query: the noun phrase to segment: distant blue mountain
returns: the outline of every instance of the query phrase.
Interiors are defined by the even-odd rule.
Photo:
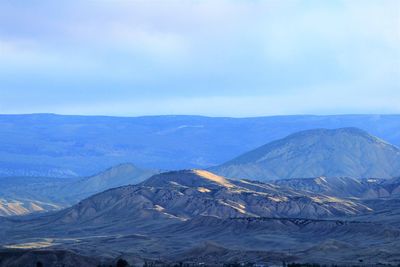
[[[328,177],[378,178],[392,179],[400,176],[400,149],[358,128],[351,127],[335,129],[315,129],[302,131],[292,134],[285,138],[271,142],[265,145],[241,155],[219,166],[210,169],[222,176],[233,178],[245,178],[263,181],[282,179],[317,177],[323,176]]]
[[[358,127],[395,145],[400,146],[400,115],[354,115],[320,116],[305,115],[299,116],[281,116],[246,118],[216,118],[197,116],[160,116],[138,117],[74,116],[67,116],[48,114],[34,114],[32,115],[0,115],[0,176],[40,176],[67,177],[91,175],[111,166],[126,162],[132,162],[141,167],[163,169],[205,168],[223,163],[245,152],[249,151],[269,142],[299,131],[316,128]]]

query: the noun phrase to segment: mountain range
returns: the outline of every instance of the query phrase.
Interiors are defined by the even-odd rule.
[[[373,199],[378,198],[400,197],[400,178],[388,179],[360,179],[345,177],[319,177],[315,178],[295,179],[285,179],[273,181],[273,184],[296,190],[301,190],[326,195],[345,198]]]
[[[27,177],[0,177],[0,215],[21,215],[36,212],[41,212],[58,210],[72,205],[87,197],[111,188],[131,184],[135,184],[140,182],[160,171],[139,168],[132,164],[126,164],[120,164],[97,174],[82,178]]]
[[[356,128],[305,130],[266,144],[222,164],[208,169],[189,169],[170,171],[141,168],[129,163],[117,165],[95,175],[83,177],[0,177],[0,216],[0,239],[0,266],[28,266],[39,260],[47,266],[110,266],[122,257],[135,266],[151,265],[160,266],[184,264],[220,266],[226,263],[266,262],[275,265],[285,262],[313,262],[351,266],[363,264],[368,266],[400,264],[400,203],[399,148]]]
[[[279,180],[277,185],[297,185],[293,189],[315,188],[319,186],[322,193],[333,193],[324,187],[324,182],[329,178],[329,185],[334,186],[337,193],[340,186],[346,190],[358,191],[371,196],[389,194],[390,189],[382,189],[383,183],[378,184],[370,182],[400,176],[400,150],[396,147],[359,129],[353,128],[340,128],[338,129],[317,129],[304,131],[290,135],[280,140],[274,141],[225,163],[209,170],[220,175],[237,179],[243,178],[262,181]],[[41,211],[50,211],[69,206],[89,196],[114,187],[138,183],[161,171],[139,168],[132,164],[120,164],[98,174],[82,178],[5,177],[0,178],[0,215],[18,215]],[[374,185],[382,192],[374,191]],[[295,179],[292,183],[285,179]],[[364,189],[370,185],[369,192]],[[302,179],[308,177],[313,179]]]
[[[124,162],[131,162],[143,168],[171,170],[193,168],[207,168],[221,164],[241,154],[299,131],[320,128],[330,128],[357,127],[400,147],[400,115],[348,115],[326,116],[280,116],[249,118],[218,118],[195,116],[112,117],[98,116],[70,116],[47,114],[32,114],[30,115],[0,115],[0,176],[66,177],[81,177],[88,176]]]
[[[368,213],[369,208],[354,202],[325,196],[314,193],[296,190],[284,189],[274,185],[244,181],[231,180],[203,170],[187,170],[168,172],[153,176],[138,185],[130,185],[108,190],[83,201],[69,209],[64,210],[65,213],[60,220],[71,222],[75,220],[92,222],[92,217],[99,222],[117,218],[123,218],[128,219],[131,214],[135,220],[141,218],[166,217],[184,221],[198,215],[203,216],[211,216],[224,219],[232,217],[292,217],[325,218]],[[126,207],[130,207],[127,213]]]
[[[265,261],[276,264],[285,261],[314,262],[355,265],[361,260],[366,264],[396,264],[400,259],[400,226],[398,222],[399,206],[395,209],[393,203],[399,200],[396,194],[374,198],[367,194],[367,198],[343,197],[337,197],[339,191],[325,194],[313,192],[309,188],[297,189],[292,185],[267,184],[248,180],[233,180],[202,170],[185,170],[157,174],[136,185],[129,185],[111,189],[94,195],[66,209],[37,216],[1,218],[0,244],[4,247],[3,253],[9,253],[7,264],[21,263],[23,257],[11,256],[22,248],[29,249],[31,255],[41,250],[46,256],[52,250],[53,254],[61,251],[76,253],[68,256],[69,261],[81,256],[87,267],[110,263],[114,259],[122,256],[132,263],[141,265],[146,261],[163,262],[173,264],[180,261],[213,264],[238,261]],[[383,180],[383,188],[398,188],[398,181]],[[389,214],[385,208],[389,202],[393,202]],[[336,187],[326,180],[327,186]],[[45,256],[39,258],[47,261]]]

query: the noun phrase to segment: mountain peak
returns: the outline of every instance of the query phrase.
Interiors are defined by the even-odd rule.
[[[395,146],[373,135],[372,135],[366,131],[359,128],[353,127],[343,127],[345,128],[330,129],[324,128],[320,128],[308,130],[301,131],[290,135],[283,139],[297,138],[301,136],[317,136],[321,138],[322,137],[327,136],[336,137],[345,136],[347,135],[352,138],[363,138],[371,141],[372,142],[382,143],[388,145],[395,147]]]
[[[400,175],[400,149],[358,128],[340,128],[338,129],[316,129],[298,132],[276,141],[267,144],[244,154],[220,166],[211,169],[217,173],[228,177],[241,178],[249,178],[261,180],[318,177],[318,176],[337,177],[344,176],[358,178],[391,178]]]
[[[349,135],[354,137],[365,138],[374,140],[378,140],[380,139],[359,128],[353,127],[345,127],[343,128],[338,128],[334,129],[322,128],[311,129],[297,132],[290,135],[285,138],[284,138],[280,140],[285,140],[293,138],[305,137],[318,136],[316,137],[330,136],[334,136]]]

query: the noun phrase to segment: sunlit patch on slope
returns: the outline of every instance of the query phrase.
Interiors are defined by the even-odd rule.
[[[173,214],[166,212],[166,209],[163,207],[159,205],[155,204],[153,208],[153,210],[154,210],[161,213],[167,217],[173,219],[177,219],[181,221],[184,221],[188,219],[186,218],[185,218],[173,215]]]
[[[234,187],[227,179],[221,176],[216,175],[210,172],[203,170],[193,170],[194,173],[199,176],[203,178],[207,179],[225,187],[230,188]]]
[[[58,244],[53,242],[55,241],[52,239],[42,239],[44,240],[30,242],[14,244],[6,245],[4,245],[4,248],[21,249],[47,248]]]
[[[276,202],[284,202],[288,201],[288,198],[283,196],[269,196],[268,199],[273,201]]]
[[[170,184],[178,187],[188,188],[190,187],[185,186],[174,181],[169,181]]]
[[[0,199],[0,216],[23,215],[33,212],[42,212],[52,210],[58,210],[63,207],[53,204],[34,200],[26,199]]]
[[[197,189],[198,191],[204,193],[208,193],[212,191],[204,187],[198,187]]]

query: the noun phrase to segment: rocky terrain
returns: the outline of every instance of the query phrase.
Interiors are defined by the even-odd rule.
[[[108,189],[124,185],[136,184],[157,173],[157,170],[142,169],[130,164],[120,164],[95,175],[82,178],[27,177],[0,177],[0,216],[15,215],[21,215],[36,212],[41,212],[58,210],[72,205],[85,198]]]
[[[84,200],[72,207],[56,214],[54,220],[66,223],[82,223],[87,221],[108,224],[110,219],[114,221],[118,218],[123,218],[127,220],[131,217],[135,220],[142,218],[171,218],[184,221],[198,215],[215,217],[223,219],[235,217],[291,217],[324,218],[364,214],[370,212],[369,208],[352,201],[302,191],[284,190],[277,186],[247,181],[238,181],[230,180],[203,170],[189,170],[164,173],[153,176],[141,184],[125,186],[108,190]]]
[[[293,190],[301,190],[316,193],[338,197],[351,198],[368,199],[400,197],[400,178],[386,179],[378,179],[374,178],[364,179],[360,179],[345,177],[316,177],[318,178],[289,179],[285,179],[273,181],[272,183],[279,186],[289,188]]]
[[[219,173],[227,172],[231,178],[206,170],[192,169],[163,172],[156,170],[139,168],[131,164],[120,164],[95,175],[82,178],[28,177],[0,177],[0,233],[0,266],[33,266],[38,262],[50,266],[112,266],[122,257],[134,266],[162,266],[183,264],[221,266],[225,263],[265,263],[271,265],[280,265],[284,262],[335,264],[346,266],[397,266],[400,262],[400,200],[399,149],[359,129],[344,128],[333,130],[322,129],[300,132],[266,145],[215,168]],[[286,179],[276,179],[279,175]]]
[[[181,261],[194,263],[204,262],[217,265],[226,262],[267,262],[272,265],[284,262],[315,262],[329,264],[338,263],[352,265],[362,263],[367,264],[400,264],[400,226],[397,222],[400,209],[397,194],[392,194],[390,198],[368,195],[364,198],[357,198],[353,192],[347,196],[329,195],[327,190],[312,190],[304,185],[302,190],[291,185],[228,179],[203,170],[186,170],[157,174],[137,185],[129,185],[107,190],[90,197],[65,210],[33,216],[2,218],[0,224],[3,230],[0,234],[0,238],[4,253],[12,253],[5,256],[7,264],[0,262],[0,266],[16,266],[21,260],[21,248],[31,253],[30,258],[48,260],[48,256],[37,256],[41,252],[46,255],[54,251],[56,260],[61,250],[68,255],[63,262],[68,264],[81,256],[87,267],[114,262],[121,256],[135,266],[142,266],[145,262],[177,263]],[[382,181],[383,188],[396,188],[398,180]],[[335,188],[334,180],[326,179],[326,187]],[[389,210],[381,201],[392,201]]]
[[[293,134],[285,138],[267,144],[240,156],[217,167],[211,168],[211,170],[221,175],[234,178],[246,178],[264,181],[280,179],[320,177],[318,176],[333,177],[374,178],[381,178],[390,179],[400,176],[400,149],[362,130],[355,128],[342,128],[333,130],[323,129],[309,130]]]
[[[21,215],[25,214],[42,212],[58,210],[62,208],[62,206],[59,206],[53,203],[48,203],[30,199],[19,199],[21,198],[13,199],[8,199],[0,198],[0,216],[4,216]]]

